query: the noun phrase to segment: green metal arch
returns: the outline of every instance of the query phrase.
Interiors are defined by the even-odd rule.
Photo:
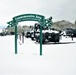
[[[23,15],[19,15],[12,18],[14,18],[27,15],[37,15],[44,18],[44,16],[43,15],[35,14],[21,14]]]
[[[42,15],[36,14],[24,14],[20,15],[13,17],[13,20],[8,22],[7,21],[8,27],[15,27],[15,54],[17,54],[17,28],[18,22],[27,21],[36,21],[40,23],[40,55],[42,55],[42,26],[44,26],[49,25],[47,26],[52,25],[52,21],[49,19],[44,19],[46,18]]]
[[[14,27],[15,26],[15,54],[17,54],[17,24],[18,24],[18,22],[22,22],[22,21],[38,21],[40,23],[40,55],[42,55],[42,26],[44,26],[44,19],[46,18],[43,16],[42,15],[38,15],[38,14],[22,14],[22,15],[18,15],[18,16],[13,17],[13,20],[12,22]],[[41,26],[41,25],[43,25]]]
[[[14,22],[18,22],[27,21],[35,21],[42,22],[43,21],[45,17],[41,15],[35,14],[24,14],[20,15],[13,17]]]

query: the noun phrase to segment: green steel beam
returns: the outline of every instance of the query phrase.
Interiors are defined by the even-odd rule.
[[[48,23],[48,25],[52,25],[52,20],[51,22],[52,17],[49,18],[49,20],[45,19],[45,17],[41,15],[33,14],[22,14],[24,15],[15,16],[13,19],[13,21],[10,21],[6,23],[9,24],[8,27],[12,27],[15,26],[15,54],[19,53],[17,51],[17,37],[18,39],[17,30],[17,23],[23,21],[36,21],[41,22],[40,27],[40,39],[39,37],[40,41],[40,55],[42,55],[42,26],[46,26]]]
[[[40,41],[40,55],[42,55],[42,26],[40,24],[40,39],[39,37]]]
[[[15,27],[15,54],[17,54],[17,24]]]

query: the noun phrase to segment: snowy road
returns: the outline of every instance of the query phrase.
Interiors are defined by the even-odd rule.
[[[39,49],[40,45],[34,41],[30,41],[32,40],[30,39],[25,38],[25,43],[21,45],[20,45],[18,41],[18,54],[14,54],[14,36],[3,36],[5,37],[0,37],[0,74],[3,75],[1,74],[9,75],[7,74],[13,75],[11,74],[17,75],[15,74],[26,75],[76,75],[76,39],[75,37],[73,41],[72,42],[71,38],[62,38],[62,39],[59,44],[48,43],[43,45],[42,48],[43,46],[43,54],[42,56],[38,55],[40,54],[39,51],[40,53]]]

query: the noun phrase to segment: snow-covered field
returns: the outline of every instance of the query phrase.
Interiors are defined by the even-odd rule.
[[[39,55],[40,53],[39,54],[40,50],[40,44],[36,43],[35,41],[31,41],[31,40],[32,39],[28,38],[29,39],[25,38],[25,43],[21,45],[20,45],[18,41],[18,54],[15,54],[14,51],[14,36],[7,36],[1,37],[0,35],[0,74],[6,75],[10,74],[8,75],[17,75],[15,74],[24,75],[76,75],[76,39],[75,37],[73,41],[72,42],[71,38],[66,38],[62,37],[62,39],[59,44],[49,43],[45,44],[41,47],[43,47],[43,53],[42,53],[43,55],[41,56]]]

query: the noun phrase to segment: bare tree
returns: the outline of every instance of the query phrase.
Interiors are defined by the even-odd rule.
[[[75,21],[75,30],[76,28],[76,19]]]

